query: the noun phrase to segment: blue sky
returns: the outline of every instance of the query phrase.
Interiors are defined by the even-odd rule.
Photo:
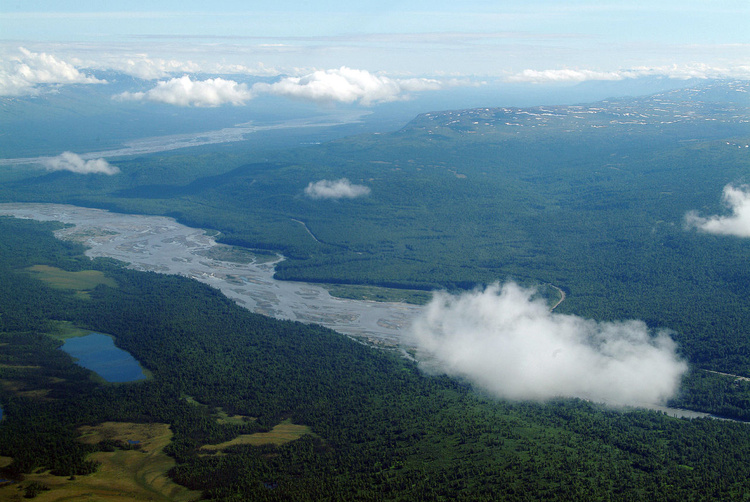
[[[586,80],[613,80],[648,75],[663,75],[674,78],[725,76],[750,78],[750,4],[747,0],[619,1],[590,0],[490,1],[337,1],[179,1],[5,0],[0,5],[0,58],[22,64],[31,56],[18,53],[20,46],[35,55],[44,54],[79,68],[124,70],[147,79],[198,73],[302,76],[345,67],[395,79],[416,78],[493,78],[516,82],[578,82]],[[5,81],[14,70],[5,68]],[[36,66],[46,64],[37,56]]]

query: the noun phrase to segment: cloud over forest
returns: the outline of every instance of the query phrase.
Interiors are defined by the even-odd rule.
[[[722,200],[726,207],[730,210],[731,214],[724,216],[717,215],[706,217],[699,216],[696,211],[691,211],[686,214],[685,221],[687,227],[696,229],[709,233],[742,237],[750,237],[750,186],[746,185],[738,186],[728,185],[723,188]]]
[[[370,194],[370,190],[367,186],[352,184],[346,177],[335,181],[327,180],[322,180],[315,182],[310,182],[304,191],[307,196],[314,199],[331,199],[354,198]]]
[[[662,403],[676,392],[687,366],[676,354],[676,345],[664,330],[653,335],[642,321],[602,322],[551,312],[545,301],[534,296],[535,292],[512,282],[454,296],[441,292],[436,294],[431,302],[413,324],[412,333],[422,359],[436,370],[467,379],[498,397],[517,399],[543,400],[555,397],[576,397],[622,405],[655,404]]]
[[[0,96],[21,96],[37,93],[39,85],[70,84],[98,84],[106,82],[84,74],[71,64],[46,53],[36,53],[23,48],[19,48],[19,55],[9,57],[4,61],[0,62]]]
[[[120,172],[119,168],[110,164],[103,158],[89,160],[85,160],[80,156],[67,150],[58,156],[46,159],[42,162],[45,168],[52,171],[58,171],[62,170],[82,174],[100,174],[113,175]]]

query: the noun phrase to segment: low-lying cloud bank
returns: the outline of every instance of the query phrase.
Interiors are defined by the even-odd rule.
[[[4,61],[0,61],[0,96],[19,96],[35,94],[39,85],[44,84],[99,84],[107,82],[82,73],[71,64],[46,53],[35,53],[23,48],[18,48],[19,54],[8,58]]]
[[[112,70],[144,80],[166,79],[180,75],[201,73],[215,75],[231,75],[278,76],[281,72],[275,68],[266,66],[261,62],[250,65],[222,62],[206,63],[199,64],[191,60],[167,59],[149,56],[146,52],[124,52],[114,51],[98,55],[97,59],[80,59],[76,58],[71,60],[77,67],[105,70]]]
[[[67,151],[56,157],[45,159],[42,163],[46,169],[53,171],[58,171],[63,170],[81,174],[100,174],[113,175],[120,172],[119,168],[110,164],[103,158],[88,160],[84,160],[80,155]]]
[[[506,82],[537,83],[561,83],[566,82],[575,83],[587,81],[617,81],[652,76],[657,76],[684,80],[693,78],[706,79],[736,78],[743,79],[750,78],[750,66],[735,66],[723,68],[714,67],[703,64],[694,64],[690,65],[674,65],[659,67],[640,67],[610,71],[599,71],[583,69],[556,69],[538,70],[528,69],[505,78]]]
[[[217,106],[225,104],[241,105],[259,95],[267,94],[320,103],[357,103],[365,106],[408,99],[412,93],[441,90],[453,87],[482,85],[467,79],[443,79],[421,78],[398,79],[346,67],[336,69],[320,70],[301,76],[288,76],[272,83],[259,82],[249,87],[245,84],[220,78],[204,80],[193,80],[188,76],[158,82],[156,87],[146,92],[123,93],[115,97],[122,99],[155,101],[181,106]],[[648,67],[602,71],[583,69],[558,69],[536,70],[530,69],[505,77],[505,82],[518,83],[578,83],[586,81],[618,81],[653,76],[675,79],[750,78],[750,66],[738,66],[719,68],[701,64]],[[170,67],[162,60],[158,66],[147,65],[145,61],[133,60],[134,69],[138,66],[145,76],[150,70],[165,71]],[[241,67],[243,73],[258,74],[257,68],[253,73],[249,68]],[[273,75],[276,70],[268,69],[269,75]],[[231,71],[240,71],[238,66]]]
[[[203,80],[193,80],[188,76],[158,82],[154,88],[146,92],[139,92],[133,93],[125,92],[114,97],[121,100],[145,100],[155,102],[160,102],[180,106],[211,107],[229,103],[235,105],[241,105],[253,98],[253,93],[246,85],[230,80],[219,78]]]
[[[454,296],[444,293],[438,293],[413,325],[412,333],[421,358],[432,369],[467,379],[496,396],[503,398],[541,400],[557,397],[575,397],[621,405],[661,404],[676,392],[687,366],[676,354],[676,344],[664,330],[653,335],[642,321],[602,322],[551,312],[543,299],[535,298],[535,292],[512,282]]]
[[[378,103],[408,99],[409,93],[435,90],[464,85],[473,85],[466,81],[453,79],[444,81],[424,78],[396,79],[372,74],[364,70],[359,70],[343,67],[338,69],[317,71],[301,77],[285,77],[274,83],[257,83],[250,87],[245,84],[219,78],[203,80],[193,80],[188,76],[158,82],[155,88],[145,92],[127,92],[114,96],[118,100],[143,100],[166,103],[181,106],[217,106],[225,104],[242,105],[247,101],[261,94],[268,94],[321,103],[357,103],[367,106]]]
[[[368,195],[371,191],[367,186],[352,184],[346,177],[335,181],[327,180],[321,180],[314,183],[310,182],[304,191],[307,196],[314,199],[329,199],[352,198]]]
[[[167,60],[160,58],[150,58],[144,54],[137,54],[122,58],[118,57],[110,59],[105,66],[91,61],[90,66],[105,69],[112,69],[139,78],[146,80],[150,80],[167,77],[171,74],[178,73],[182,73],[199,72],[201,69],[199,65],[190,61],[183,62],[172,59]]]
[[[723,188],[722,202],[731,210],[731,215],[725,216],[700,217],[696,211],[689,211],[685,217],[686,228],[694,228],[709,233],[742,237],[750,237],[750,186],[746,185],[738,186],[728,185]]]
[[[171,84],[173,92],[178,92],[179,75],[191,74],[277,76],[284,74],[290,75],[272,83],[259,83],[252,86],[251,93],[265,93],[320,102],[360,103],[365,106],[408,98],[409,93],[444,89],[448,87],[482,85],[469,79],[425,78],[395,78],[343,66],[338,68],[317,71],[292,67],[278,68],[266,66],[262,61],[210,62],[201,57],[201,52],[193,53],[201,62],[149,56],[146,52],[124,51],[121,46],[111,46],[101,53],[84,52],[85,58],[69,56],[65,58],[41,52],[33,52],[21,47],[0,51],[0,96],[20,96],[38,93],[42,85],[107,83],[87,74],[81,69],[113,70],[147,80],[164,79],[159,85]],[[720,66],[698,63],[657,66],[643,66],[621,69],[578,68],[528,69],[511,73],[500,69],[490,73],[508,82],[533,83],[571,83],[606,80],[613,81],[653,76],[677,79],[750,79],[750,65],[743,63]],[[141,93],[125,93],[122,97],[166,102],[182,106],[215,106],[227,103],[240,104],[250,98],[244,95],[239,101],[236,96],[212,101],[199,98],[183,100],[168,97],[169,93],[147,92]],[[244,85],[232,80],[223,80],[238,86]]]

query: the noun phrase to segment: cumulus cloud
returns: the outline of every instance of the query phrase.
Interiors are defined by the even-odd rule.
[[[39,84],[87,84],[104,83],[106,82],[84,74],[71,64],[46,53],[35,53],[23,48],[19,48],[20,55],[10,57],[4,62],[0,63],[0,96],[19,96],[37,93]]]
[[[192,80],[188,75],[178,78],[174,78],[167,81],[159,81],[154,88],[146,92],[138,92],[134,93],[126,92],[114,97],[123,100],[145,100],[183,106],[211,107],[226,104],[241,105],[252,98],[253,94],[246,84],[242,84],[235,81],[218,78],[203,80]]]
[[[614,81],[651,76],[658,76],[675,79],[687,79],[696,78],[700,79],[723,78],[750,78],[750,66],[736,66],[723,68],[711,66],[699,63],[694,64],[651,67],[639,67],[609,71],[604,71],[569,69],[558,69],[538,70],[526,69],[519,73],[508,76],[505,80],[509,82],[534,83],[556,83],[567,82],[574,83],[586,81]]]
[[[724,235],[731,235],[741,237],[750,237],[750,186],[746,185],[738,186],[728,185],[723,188],[722,200],[732,214],[725,216],[700,217],[696,211],[691,211],[686,214],[685,223],[688,228],[695,228],[705,232]]]
[[[253,85],[253,91],[319,102],[334,102],[353,103],[358,102],[366,106],[376,103],[397,101],[406,98],[405,93],[429,90],[438,90],[443,88],[447,85],[458,85],[454,83],[444,83],[436,79],[416,78],[401,80],[382,76],[374,75],[367,71],[342,67],[337,69],[323,70],[317,71],[301,77],[286,77],[272,84],[260,83]]]
[[[512,283],[501,286],[496,284],[485,289],[454,296],[444,293],[436,293],[433,299],[413,325],[412,333],[422,359],[434,369],[467,379],[497,396],[505,398],[543,400],[555,397],[576,397],[622,405],[660,404],[675,393],[687,365],[677,357],[675,344],[666,331],[652,334],[642,321],[602,322],[551,312],[544,300],[535,297],[535,292]]]
[[[260,94],[269,94],[322,103],[338,102],[347,103],[358,103],[367,106],[377,103],[408,99],[408,93],[439,90],[449,87],[473,85],[480,85],[466,80],[453,79],[445,80],[422,78],[394,79],[384,76],[374,75],[364,70],[359,70],[344,67],[337,69],[316,71],[301,77],[285,77],[274,83],[258,82],[250,88],[245,84],[219,78],[203,80],[193,80],[188,76],[158,82],[154,88],[145,92],[127,92],[114,96],[118,100],[145,100],[183,106],[217,106],[225,104],[241,105]],[[275,74],[276,70],[259,65],[255,70],[244,66],[226,66],[221,68],[257,74]],[[150,66],[145,66],[142,74],[148,74]]]
[[[119,168],[110,164],[103,158],[88,160],[84,160],[80,155],[67,151],[56,157],[44,159],[42,163],[48,170],[55,171],[63,170],[81,174],[100,174],[113,175],[120,172]]]
[[[327,180],[321,180],[314,183],[310,182],[304,191],[306,195],[314,199],[329,199],[354,198],[366,195],[370,193],[370,189],[366,186],[352,184],[346,177],[335,181]]]

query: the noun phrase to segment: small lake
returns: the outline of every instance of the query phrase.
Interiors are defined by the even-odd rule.
[[[127,352],[115,346],[112,337],[98,333],[92,333],[85,336],[67,339],[61,349],[76,359],[77,364],[96,373],[107,381],[114,383],[128,382],[145,379],[146,376],[137,360]]]

